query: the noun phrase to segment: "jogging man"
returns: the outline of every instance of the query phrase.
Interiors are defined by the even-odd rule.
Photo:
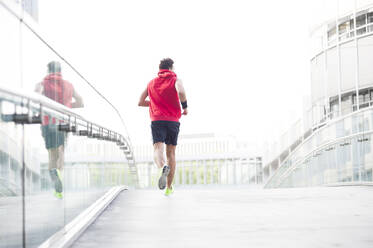
[[[64,147],[66,142],[67,134],[64,132],[58,130],[58,124],[55,118],[51,118],[50,116],[46,115],[43,120],[41,130],[42,128],[42,135],[44,139],[46,148],[48,150],[49,160],[49,170],[50,176],[55,188],[54,195],[61,200],[63,190],[61,174],[64,164]],[[62,78],[61,69],[61,63],[54,61],[47,64],[48,70],[48,74],[41,83],[36,84],[35,91],[53,100],[70,108],[80,108],[84,106],[82,98],[76,91],[71,83]],[[73,102],[73,98],[76,100]]]
[[[141,95],[138,106],[149,107],[149,111],[151,120],[151,126],[154,150],[154,160],[158,168],[163,168],[161,176],[158,183],[159,188],[162,190],[167,186],[165,193],[168,197],[173,191],[172,183],[174,177],[176,164],[175,153],[180,125],[179,120],[182,114],[187,115],[188,114],[186,94],[182,82],[173,71],[173,59],[167,58],[160,61],[158,76],[149,82],[146,88]],[[164,153],[164,144],[166,144],[167,165],[165,162]],[[184,111],[181,114],[181,112],[180,102]],[[149,100],[145,99],[149,96]]]

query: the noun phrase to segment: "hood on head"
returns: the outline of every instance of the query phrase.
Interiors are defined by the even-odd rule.
[[[50,73],[52,74],[48,74],[44,79],[52,82],[60,82],[62,81],[62,77],[61,73]]]
[[[158,72],[158,76],[161,78],[165,78],[171,76],[176,76],[176,74],[172,71],[164,69],[162,69]]]

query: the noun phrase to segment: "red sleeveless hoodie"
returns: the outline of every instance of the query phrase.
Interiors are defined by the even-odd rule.
[[[181,116],[180,100],[178,94],[176,90],[175,85],[177,79],[177,75],[173,72],[169,70],[160,70],[157,77],[150,81],[147,87],[148,95],[150,99],[150,103],[149,110],[151,121],[157,121],[161,120],[168,121],[173,121],[178,122]]]
[[[44,79],[42,83],[43,89],[43,95],[53,100],[70,108],[72,107],[72,101],[73,93],[74,89],[72,84],[69,82],[65,80],[63,80],[62,75],[59,73],[54,73],[47,75]],[[43,125],[48,125],[49,123],[49,116],[45,115],[47,116],[44,116]],[[55,120],[53,117],[52,123],[55,124]]]

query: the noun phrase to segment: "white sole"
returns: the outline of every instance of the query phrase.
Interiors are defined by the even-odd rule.
[[[168,166],[165,170],[165,168],[162,169],[162,174],[159,180],[158,185],[160,190],[161,190],[165,189],[167,182],[167,177],[170,171],[170,169]]]

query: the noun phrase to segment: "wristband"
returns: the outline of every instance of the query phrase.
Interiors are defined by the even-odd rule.
[[[187,101],[183,101],[185,102],[181,102],[182,108],[185,109],[189,106],[187,106]]]

